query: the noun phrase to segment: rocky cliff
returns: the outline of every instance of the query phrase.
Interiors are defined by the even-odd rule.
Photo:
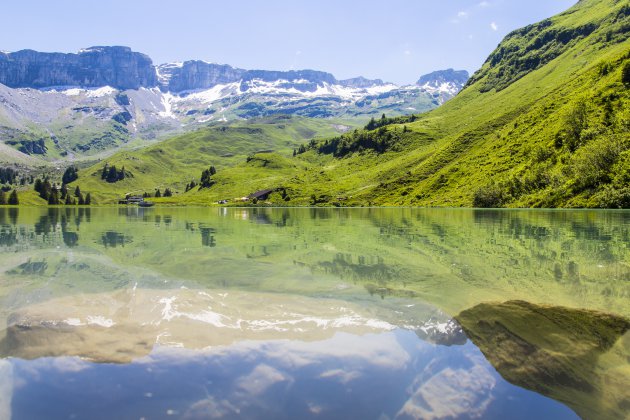
[[[159,78],[160,86],[163,91],[180,92],[191,90],[208,89],[220,84],[227,84],[236,82],[240,80],[246,71],[241,69],[234,68],[228,65],[222,65],[196,60],[192,60],[181,63],[164,64],[157,67],[157,73]]]
[[[330,73],[312,70],[283,71],[249,70],[234,68],[228,65],[222,65],[195,60],[182,63],[163,64],[157,67],[157,72],[161,90],[176,93],[187,91],[209,89],[221,84],[240,83],[242,91],[246,91],[254,87],[260,82],[270,83],[277,82],[277,87],[283,89],[295,89],[301,92],[315,92],[319,87],[325,84],[356,88],[364,88],[383,85],[383,80],[371,80],[360,77],[339,81]]]
[[[0,53],[0,83],[13,88],[42,88],[62,86],[99,87],[108,86],[120,89],[137,89],[141,87],[156,86],[157,82],[156,72],[149,57],[141,53],[133,52],[129,47],[94,47],[82,50],[78,53],[44,53],[31,50],[23,50],[11,53]]]
[[[265,70],[245,70],[226,65],[216,64],[198,60],[192,60],[181,63],[171,63],[154,66],[150,58],[127,47],[117,46],[101,46],[84,49],[76,53],[45,53],[32,50],[23,50],[10,53],[0,52],[0,83],[11,88],[29,88],[40,89],[64,87],[98,88],[108,86],[121,90],[159,87],[162,91],[176,94],[189,91],[210,89],[218,85],[239,83],[242,93],[257,88],[262,84],[273,84],[275,88],[294,90],[301,92],[315,92],[326,86],[339,86],[344,88],[363,89],[379,87],[386,85],[381,79],[372,80],[361,77],[343,80],[338,80],[330,73],[312,70],[271,71]],[[441,89],[447,84],[457,90],[467,82],[468,72],[450,69],[432,73],[420,78],[417,85],[429,89]]]

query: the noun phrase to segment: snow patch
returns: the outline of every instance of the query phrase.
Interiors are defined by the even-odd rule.
[[[164,110],[159,112],[158,111],[158,115],[165,118],[171,118],[175,119],[177,118],[173,112],[172,111],[172,102],[175,97],[169,93],[166,93],[161,95],[161,104]]]

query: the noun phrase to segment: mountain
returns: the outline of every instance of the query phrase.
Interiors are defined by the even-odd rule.
[[[280,189],[290,195],[292,204],[331,205],[392,205],[504,207],[630,207],[630,6],[617,0],[582,0],[565,12],[508,34],[457,96],[433,111],[420,115],[374,120],[363,130],[352,131],[333,138],[313,143],[290,164],[302,169],[284,174],[280,182],[275,168],[261,167],[253,159],[218,173],[213,187],[199,193],[209,202],[228,197],[240,197],[257,190]],[[244,177],[255,182],[241,183]]]
[[[44,53],[28,50],[0,54],[0,135],[6,145],[42,160],[76,159],[86,155],[98,158],[111,153],[120,147],[143,146],[143,140],[160,139],[211,124],[282,114],[289,114],[317,118],[337,118],[354,124],[383,113],[398,115],[429,110],[439,105],[457,93],[457,89],[443,81],[423,86],[398,86],[378,80],[371,80],[360,77],[338,81],[332,74],[313,70],[284,71],[248,70],[196,60],[155,66],[149,57],[125,47],[90,47],[76,54]],[[0,151],[0,159],[13,161],[12,154]]]
[[[464,87],[470,76],[468,72],[464,70],[460,71],[457,71],[453,69],[448,69],[446,70],[436,71],[420,77],[416,84],[425,89],[431,91],[453,92],[453,96]]]
[[[236,69],[228,65],[222,65],[209,63],[197,60],[193,60],[182,63],[175,63],[163,64],[156,67],[160,87],[165,92],[172,92],[176,93],[180,92],[204,89],[208,89],[220,84],[227,84],[237,82],[243,75],[246,71],[241,69]]]
[[[13,88],[46,88],[62,86],[99,87],[110,86],[116,89],[137,89],[141,87],[150,87],[158,84],[155,69],[150,58],[144,54],[133,52],[130,48],[117,46],[109,47],[98,46],[81,50],[78,54],[44,53],[31,50],[24,50],[12,53],[0,52],[0,84]]]

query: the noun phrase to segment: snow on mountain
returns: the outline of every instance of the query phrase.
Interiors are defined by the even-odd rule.
[[[427,91],[431,93],[437,92],[453,96],[457,94],[465,85],[469,78],[469,73],[464,70],[457,71],[453,69],[447,69],[433,72],[426,75],[421,76],[416,84]]]
[[[436,83],[426,83],[420,86],[420,88],[426,90],[427,92],[434,93],[434,92],[446,94],[454,96],[458,93],[461,88],[462,87],[458,87],[455,83],[451,82],[444,82],[436,86]]]
[[[45,67],[57,56],[28,50],[0,55],[0,82],[4,80],[6,85],[0,84],[0,134],[5,143],[18,148],[23,142],[33,138],[46,140],[48,150],[56,150],[57,155],[94,154],[117,147],[135,137],[150,140],[208,124],[280,114],[289,114],[317,118],[342,118],[362,121],[385,113],[389,116],[428,111],[457,94],[468,78],[468,72],[449,69],[422,76],[415,85],[399,86],[378,79],[372,80],[360,77],[338,81],[331,73],[312,70],[283,71],[247,70],[196,60],[153,66],[149,57],[136,53],[125,47],[92,47],[75,54],[67,54],[54,63],[54,68]],[[32,73],[22,70],[42,65],[43,76],[32,80]],[[93,66],[98,75],[89,77],[86,86],[80,85]],[[114,64],[108,63],[111,56],[119,60]],[[110,75],[122,71],[120,78]],[[136,80],[133,71],[138,73]]]
[[[156,67],[156,72],[159,85],[168,85],[173,74],[173,69],[180,69],[184,66],[182,62],[174,62],[176,63],[171,63]]]

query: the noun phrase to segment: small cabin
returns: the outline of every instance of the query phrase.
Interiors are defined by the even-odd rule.
[[[144,198],[141,196],[126,196],[125,198],[118,201],[119,204],[139,204],[144,202]]]
[[[141,196],[130,196],[128,197],[127,198],[127,202],[130,204],[135,204],[139,203],[144,202],[144,198]]]
[[[264,189],[266,190],[261,190],[253,193],[247,196],[248,199],[251,200],[255,199],[260,200],[267,200],[273,191],[274,190],[268,189]]]

